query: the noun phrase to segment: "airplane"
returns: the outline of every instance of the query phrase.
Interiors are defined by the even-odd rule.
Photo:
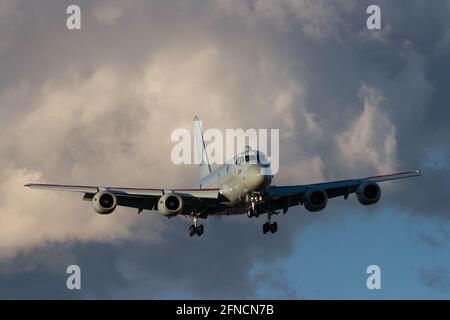
[[[106,215],[113,213],[118,206],[135,208],[140,213],[144,210],[156,210],[164,216],[170,218],[180,215],[192,219],[193,223],[188,230],[189,237],[196,235],[200,237],[204,232],[204,226],[198,223],[198,219],[206,219],[210,216],[234,215],[245,214],[250,218],[266,214],[267,220],[261,228],[264,234],[277,232],[278,228],[277,222],[272,222],[272,216],[280,211],[285,214],[290,207],[302,205],[310,212],[316,212],[325,209],[329,199],[343,196],[346,200],[349,195],[355,193],[358,201],[363,205],[372,205],[378,202],[381,196],[380,182],[412,177],[421,175],[420,170],[367,177],[363,178],[328,182],[303,185],[277,186],[271,184],[273,177],[268,159],[264,153],[246,146],[244,151],[236,155],[233,159],[220,166],[217,170],[212,171],[206,155],[205,145],[200,120],[195,116],[194,121],[194,135],[198,142],[196,146],[201,155],[199,166],[199,180],[192,189],[163,189],[68,185],[33,183],[26,183],[25,187],[36,189],[76,192],[84,194],[82,200],[91,201],[94,211],[99,214]]]

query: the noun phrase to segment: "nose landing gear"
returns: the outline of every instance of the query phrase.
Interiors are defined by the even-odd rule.
[[[255,217],[259,217],[259,213],[257,207],[256,209],[256,205],[262,203],[263,201],[263,197],[260,193],[256,192],[252,193],[251,193],[246,196],[247,206],[247,216],[248,218]],[[250,206],[247,205],[250,204]]]
[[[257,210],[255,209],[254,204],[253,204],[251,208],[248,209],[247,213],[247,217],[250,218],[255,217],[259,217],[259,214]]]

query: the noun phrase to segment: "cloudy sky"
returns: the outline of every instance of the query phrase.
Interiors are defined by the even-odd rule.
[[[450,3],[439,0],[351,1],[307,0],[194,0],[176,1],[62,0],[0,0],[0,298],[291,298],[295,299],[384,298],[450,298],[450,211],[447,204],[450,186],[449,148],[450,54]],[[425,173],[419,178],[383,184],[382,202],[370,208],[361,207],[353,197],[331,201],[325,211],[311,215],[302,208],[293,208],[284,216],[277,216],[279,233],[265,237],[260,230],[264,220],[239,217],[206,220],[206,233],[200,238],[187,238],[189,220],[179,217],[169,221],[153,211],[137,215],[135,210],[120,208],[110,216],[98,216],[78,195],[26,190],[22,185],[28,181],[61,183],[153,187],[189,187],[195,183],[196,167],[172,165],[170,133],[177,128],[191,129],[194,114],[202,117],[204,128],[280,128],[280,169],[275,184],[306,183],[365,176],[419,168]],[[77,263],[82,269],[82,291],[66,290],[66,266]],[[366,7],[378,3],[382,14],[382,30],[370,31],[366,28]],[[366,289],[366,267],[373,264],[381,266],[382,290]],[[66,8],[72,4],[81,6],[82,30],[66,29]]]

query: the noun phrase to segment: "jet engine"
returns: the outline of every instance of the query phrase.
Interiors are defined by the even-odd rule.
[[[117,198],[112,193],[108,192],[99,192],[94,195],[92,202],[93,210],[99,214],[105,215],[110,214],[114,211],[117,206]]]
[[[183,209],[183,200],[180,196],[173,193],[169,193],[164,195],[159,199],[158,204],[158,211],[165,216],[170,217],[172,217],[178,215]]]
[[[357,188],[356,192],[357,198],[360,203],[364,205],[370,205],[374,204],[378,202],[381,196],[381,190],[378,184],[374,182],[364,182]]]
[[[324,190],[318,188],[314,188],[307,191],[304,197],[304,205],[307,210],[311,212],[314,212],[322,210],[326,207],[328,198],[327,199],[327,195]]]

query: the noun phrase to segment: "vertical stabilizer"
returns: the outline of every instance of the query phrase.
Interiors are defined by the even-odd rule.
[[[194,139],[195,157],[196,161],[199,165],[199,180],[200,180],[211,173],[211,168],[207,156],[204,142],[203,138],[202,125],[200,119],[195,115],[194,122]]]

